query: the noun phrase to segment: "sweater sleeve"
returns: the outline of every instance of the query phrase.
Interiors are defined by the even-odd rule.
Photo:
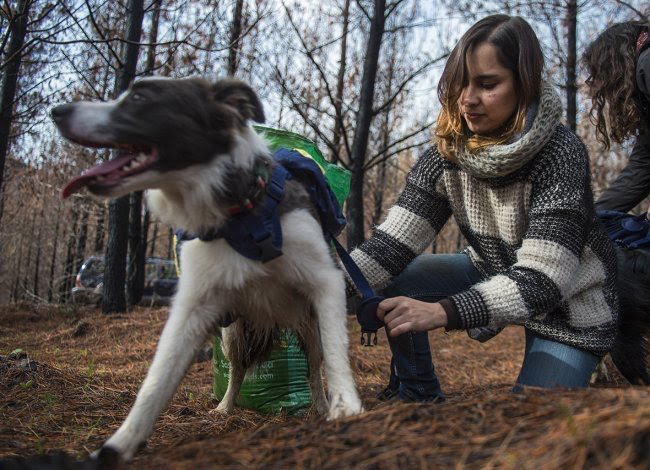
[[[458,326],[463,329],[485,326],[499,328],[509,324],[521,324],[530,319],[541,319],[556,308],[563,299],[581,282],[577,279],[581,259],[593,218],[593,203],[591,191],[588,158],[584,145],[572,134],[562,139],[560,147],[554,154],[548,152],[540,156],[531,174],[532,184],[527,228],[520,246],[516,251],[516,260],[512,266],[465,291],[450,298],[456,308],[460,321]],[[580,273],[580,277],[588,286],[602,274],[602,267],[595,259],[588,268],[593,269],[593,273]]]
[[[436,150],[432,149],[422,155],[407,176],[405,187],[394,206],[389,210],[386,220],[374,229],[372,236],[350,254],[373,288],[381,288],[397,275],[418,255],[423,252],[450,217],[451,211],[447,196],[441,188],[442,160]]]

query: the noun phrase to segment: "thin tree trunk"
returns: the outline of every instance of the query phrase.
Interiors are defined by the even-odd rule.
[[[50,271],[49,275],[47,300],[50,304],[53,300],[53,291],[55,271],[59,237],[59,231],[61,219],[62,205],[59,201],[57,213],[55,229],[54,230],[52,254],[50,265]]]
[[[77,236],[75,252],[73,264],[74,274],[78,273],[84,261],[87,243],[88,223],[89,215],[88,206],[85,204],[81,206],[82,213],[79,228],[77,232]]]
[[[28,245],[27,253],[26,257],[20,260],[25,269],[22,282],[22,297],[24,300],[25,295],[28,291],[28,278],[32,261],[32,255],[34,246],[34,242],[33,238],[29,237],[25,237],[27,241]],[[35,230],[37,215],[36,213],[33,213],[30,228],[28,232],[29,234],[33,234]]]
[[[137,305],[142,298],[145,285],[145,270],[146,236],[143,229],[143,191],[138,191],[130,195],[129,242],[128,240],[129,260],[127,267],[127,302],[131,305]],[[155,0],[151,28],[149,35],[149,41],[150,45],[147,50],[147,58],[144,75],[152,75],[155,66],[156,46],[162,0]],[[149,214],[145,211],[147,219]]]
[[[127,300],[130,305],[135,305],[139,303],[142,298],[144,288],[145,276],[144,277],[145,253],[144,248],[142,245],[142,191],[130,194],[130,212],[128,238],[129,257],[127,271]]]
[[[372,226],[379,225],[383,213],[383,209],[384,195],[386,187],[386,174],[388,163],[388,159],[382,159],[379,165],[377,180],[375,183],[375,192],[374,203],[375,205],[371,222]],[[382,138],[382,148],[388,148],[390,141],[391,134],[390,117],[390,113],[392,108],[392,104],[383,111],[383,120],[381,132]],[[395,55],[392,55],[388,68],[385,87],[387,96],[391,95],[395,69]],[[391,50],[395,50],[393,40]]]
[[[99,253],[104,251],[105,229],[106,206],[102,203],[97,204],[96,228],[93,253]]]
[[[233,15],[233,20],[231,26],[231,30],[229,48],[228,65],[227,72],[229,76],[234,76],[237,70],[238,62],[238,54],[240,46],[240,39],[242,27],[242,22],[243,0],[236,0]]]
[[[105,267],[102,304],[102,311],[105,313],[122,312],[126,311],[125,283],[126,279],[126,263],[128,236],[129,204],[129,196],[124,196],[111,201],[109,205],[109,232],[105,260]],[[127,9],[128,17],[127,40],[129,41],[126,48],[124,65],[119,74],[116,89],[116,95],[127,89],[135,77],[144,12],[143,0],[129,0]]]
[[[154,222],[154,226],[152,238],[151,237],[151,242],[149,256],[152,257],[155,255],[155,249],[158,235],[158,231],[159,225],[157,222]]]
[[[18,301],[20,282],[20,278],[22,263],[24,244],[27,237],[21,237],[19,244],[18,256],[15,260],[14,267],[14,281],[12,285],[11,294],[11,301]]]
[[[577,107],[576,98],[577,94],[576,75],[576,54],[577,42],[576,38],[577,20],[577,0],[568,0],[567,5],[567,66],[566,75],[567,121],[568,127],[575,132],[577,125]]]
[[[338,72],[336,94],[334,106],[335,114],[335,124],[332,141],[333,145],[333,149],[331,153],[331,162],[336,163],[339,161],[341,153],[340,144],[341,146],[342,133],[344,132],[343,121],[343,99],[347,52],[347,42],[349,23],[349,12],[350,0],[345,0],[345,2],[342,14],[343,28],[339,61],[339,68]]]
[[[77,273],[73,273],[74,265],[74,256],[76,241],[76,234],[78,218],[78,209],[73,205],[72,212],[72,219],[68,236],[65,263],[64,265],[63,280],[60,286],[59,295],[60,303],[67,303],[70,298],[70,291],[74,283],[74,278]]]
[[[168,243],[167,256],[165,256],[169,259],[171,259],[173,255],[174,239],[174,231],[170,228],[168,231]]]
[[[22,50],[27,32],[28,18],[29,9],[32,2],[29,0],[18,0],[18,6],[14,12],[14,17],[9,21],[8,28],[11,30],[10,37],[9,47],[7,52],[8,64],[3,72],[2,89],[0,99],[0,188],[3,182],[5,162],[9,147],[10,134],[13,117],[14,101],[16,93],[22,58]]]
[[[351,249],[364,241],[365,237],[363,195],[364,179],[364,167],[371,123],[373,115],[372,111],[379,54],[385,26],[385,0],[375,0],[374,14],[372,19],[365,56],[356,127],[351,152],[351,183],[349,200],[347,205],[348,225],[347,233],[348,239],[348,248]]]

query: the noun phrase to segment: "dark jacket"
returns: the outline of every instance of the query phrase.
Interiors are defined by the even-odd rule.
[[[633,208],[650,194],[650,112],[649,108],[650,100],[650,47],[641,53],[637,62],[637,85],[645,98],[645,117],[648,121],[645,126],[639,126],[643,129],[637,138],[629,159],[628,164],[613,183],[603,193],[596,202],[596,208],[627,212]]]

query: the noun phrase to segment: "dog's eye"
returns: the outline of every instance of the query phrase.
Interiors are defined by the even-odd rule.
[[[135,93],[131,93],[130,98],[132,101],[139,102],[145,101],[145,97],[141,93],[133,92]]]

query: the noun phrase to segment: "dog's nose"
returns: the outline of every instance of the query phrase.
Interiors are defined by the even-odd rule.
[[[73,106],[70,104],[62,104],[64,105],[59,105],[51,109],[51,113],[52,119],[56,122],[58,122],[66,117],[72,110]]]

